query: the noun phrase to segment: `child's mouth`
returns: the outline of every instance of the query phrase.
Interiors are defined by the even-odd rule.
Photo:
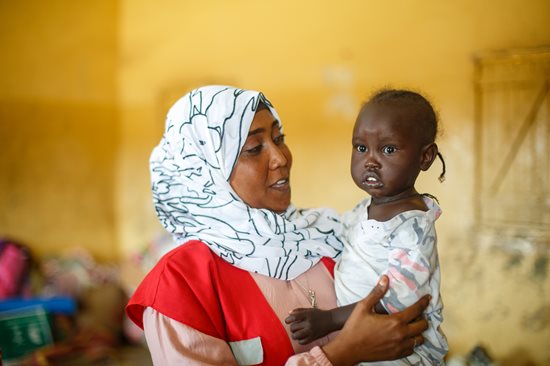
[[[372,174],[367,174],[364,179],[362,184],[368,187],[369,188],[379,188],[383,186],[383,184],[376,175]]]

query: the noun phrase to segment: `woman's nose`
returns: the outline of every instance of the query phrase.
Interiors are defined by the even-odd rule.
[[[279,146],[275,145],[276,146],[273,146],[271,150],[270,163],[270,169],[274,170],[282,166],[286,166],[288,164],[288,160],[286,156]]]

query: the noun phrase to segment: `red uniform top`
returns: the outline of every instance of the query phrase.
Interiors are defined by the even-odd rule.
[[[230,342],[238,341],[260,337],[264,351],[264,365],[282,365],[294,352],[286,331],[248,271],[240,269],[223,260],[209,249],[207,245],[197,240],[192,240],[166,254],[143,280],[128,303],[126,311],[130,319],[143,329],[142,315],[145,308],[150,307],[166,316],[211,336]],[[330,259],[323,258],[323,263],[333,275],[334,262]]]

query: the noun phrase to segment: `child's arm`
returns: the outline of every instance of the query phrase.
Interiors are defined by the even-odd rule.
[[[430,287],[439,284],[432,281],[432,277],[438,265],[436,251],[435,232],[432,225],[422,216],[410,216],[401,223],[399,227],[395,229],[389,244],[392,249],[389,252],[387,274],[390,280],[390,289],[381,302],[391,313],[400,311],[415,302],[422,296],[434,290]]]
[[[315,308],[302,308],[294,309],[285,320],[285,323],[290,325],[290,329],[292,333],[292,338],[300,344],[304,345],[329,334],[334,331],[340,330],[343,326],[355,307],[355,303],[343,307],[339,307],[329,310],[323,310]]]
[[[441,311],[442,307],[439,297],[439,265],[437,255],[435,230],[432,222],[421,215],[417,217],[412,216],[401,224],[402,226],[393,233],[390,245],[393,249],[389,253],[387,274],[390,280],[390,288],[381,302],[392,314],[405,308],[424,295],[429,294],[433,296],[431,304],[424,315],[431,325],[424,334],[425,342],[423,346],[415,349],[415,353],[410,356],[411,363],[421,365],[441,365],[448,350],[447,342],[444,335],[440,330],[440,325],[443,320]]]
[[[290,324],[290,329],[292,334],[292,338],[298,341],[298,343],[304,345],[322,337],[326,336],[332,332],[342,329],[342,328],[355,307],[356,302],[342,307],[338,307],[330,310],[324,310],[313,308],[302,308],[294,309],[285,320],[285,324]],[[375,312],[379,314],[388,314],[380,303],[375,304]]]

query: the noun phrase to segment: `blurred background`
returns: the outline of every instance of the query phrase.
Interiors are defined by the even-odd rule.
[[[293,201],[298,206],[331,206],[341,211],[352,208],[366,193],[356,188],[349,174],[352,126],[361,103],[380,87],[411,88],[428,96],[440,114],[441,128],[438,143],[447,163],[447,181],[438,183],[439,161],[417,181],[417,190],[438,196],[444,213],[437,223],[445,310],[444,330],[450,341],[450,356],[468,355],[479,344],[495,360],[505,365],[550,365],[550,160],[550,3],[546,0],[438,1],[434,0],[360,1],[186,1],[100,0],[0,1],[0,236],[25,247],[44,276],[44,262],[50,263],[49,285],[73,270],[72,287],[59,283],[54,292],[79,296],[79,306],[86,306],[86,296],[99,286],[116,283],[128,296],[150,264],[147,259],[165,240],[151,204],[148,165],[148,154],[161,138],[166,111],[181,95],[202,84],[226,84],[263,91],[278,110],[294,157],[292,177]],[[124,301],[114,290],[113,308],[120,309]]]

